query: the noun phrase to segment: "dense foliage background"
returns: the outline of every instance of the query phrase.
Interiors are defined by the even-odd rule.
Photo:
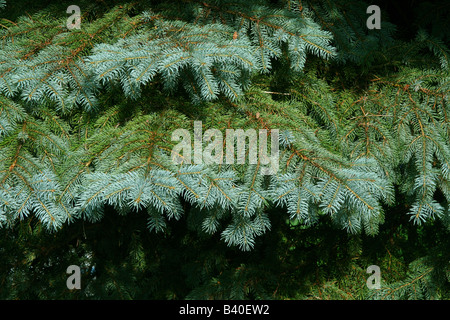
[[[450,282],[450,212],[449,39],[449,1],[288,1],[194,0],[172,1],[20,1],[0,1],[0,299],[449,299]],[[280,129],[280,167],[276,175],[260,175],[261,165],[176,165],[170,160],[171,132],[181,127],[193,132],[193,120],[202,120],[203,129]],[[370,290],[366,285],[366,267],[377,264],[381,269],[382,289]],[[66,268],[72,264],[82,267],[81,290],[68,290]],[[368,30],[366,8],[371,4],[379,4],[382,14],[381,29]],[[82,15],[81,29],[67,30],[67,6],[78,4]]]

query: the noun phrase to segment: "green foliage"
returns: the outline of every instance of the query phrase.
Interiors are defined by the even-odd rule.
[[[10,20],[2,19],[0,58],[0,164],[1,298],[22,298],[219,298],[438,299],[448,299],[449,260],[448,247],[450,187],[449,64],[448,40],[428,21],[418,25],[416,35],[407,39],[396,36],[395,21],[383,20],[381,30],[366,30],[366,2],[324,1],[200,1],[188,0],[179,2],[109,3],[106,13],[96,4],[80,3],[92,9],[83,17],[81,30],[67,30],[64,3]],[[202,121],[203,132],[212,128],[224,133],[229,129],[280,130],[279,170],[271,176],[263,175],[261,158],[256,164],[176,164],[171,160],[172,132],[181,127],[193,133],[193,120]],[[391,268],[381,290],[374,293],[365,288],[365,267],[390,259],[405,260]],[[83,290],[69,293],[64,285],[65,268],[73,263],[83,266]],[[387,248],[373,239],[402,242]],[[411,235],[421,235],[420,243],[412,244]],[[434,241],[430,229],[444,242]]]

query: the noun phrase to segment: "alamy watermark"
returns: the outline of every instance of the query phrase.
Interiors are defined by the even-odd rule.
[[[375,5],[371,5],[367,7],[366,13],[372,15],[366,20],[366,25],[368,29],[381,29],[381,11],[379,6]],[[69,30],[76,29],[81,29],[81,11],[79,6],[75,5],[70,5],[67,9],[66,13],[73,13],[67,20],[67,27]]]
[[[369,289],[380,289],[381,287],[381,274],[380,267],[376,265],[372,265],[367,268],[366,272],[372,275],[367,278],[366,284]]]
[[[375,5],[371,5],[367,8],[366,13],[372,15],[367,19],[366,24],[366,25],[368,29],[381,29],[381,11],[379,6]]]
[[[235,164],[235,151],[237,151],[236,164],[245,164],[247,151],[246,144],[248,147],[248,164],[258,164],[262,165],[260,173],[263,175],[272,175],[277,173],[279,166],[279,129],[270,129],[270,156],[268,153],[268,129],[259,129],[259,133],[254,129],[226,129],[225,138],[225,144],[222,132],[217,129],[207,129],[203,135],[202,121],[194,121],[193,143],[192,144],[191,133],[186,129],[176,129],[172,134],[172,141],[181,141],[173,148],[171,153],[172,161],[177,164]],[[207,145],[203,148],[204,142]],[[193,158],[192,155],[192,147],[193,149]]]
[[[68,278],[66,282],[66,285],[69,290],[77,289],[81,289],[81,271],[79,266],[75,265],[71,265],[67,268],[66,272],[67,274],[71,274]]]
[[[66,25],[69,30],[76,29],[81,29],[81,11],[79,6],[75,5],[72,5],[67,8],[66,13],[73,13],[67,20],[67,21]]]

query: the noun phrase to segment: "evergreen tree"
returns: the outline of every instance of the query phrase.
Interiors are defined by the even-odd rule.
[[[1,30],[0,69],[0,170],[1,298],[178,298],[307,298],[448,299],[450,275],[448,245],[450,218],[449,34],[445,19],[432,19],[418,11],[414,17],[416,32],[404,35],[403,26],[383,16],[381,29],[369,30],[366,25],[368,3],[361,1],[230,1],[218,0],[78,2],[82,12],[81,29],[67,29],[67,2],[31,6],[25,0],[13,4],[0,1]],[[227,129],[267,130],[271,139],[279,129],[280,154],[277,172],[267,176],[262,158],[255,163],[174,163],[171,152],[176,144],[171,134],[179,128],[194,133],[194,121],[202,121],[202,131],[215,128],[225,135]],[[365,289],[365,267],[376,262],[388,269],[381,291]],[[65,286],[66,268],[73,264],[83,267],[82,290],[69,291]],[[424,3],[427,13],[441,15],[438,4]],[[203,151],[210,144],[203,139]]]

